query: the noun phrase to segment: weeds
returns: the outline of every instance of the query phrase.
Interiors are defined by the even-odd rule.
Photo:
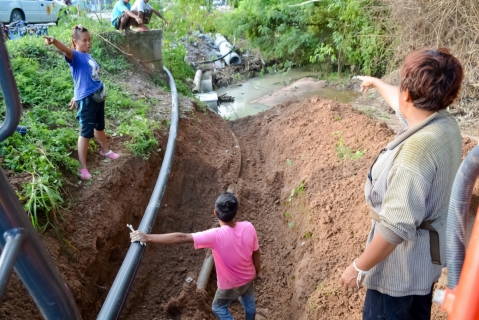
[[[8,41],[7,45],[24,112],[20,124],[28,127],[28,132],[24,137],[17,133],[0,143],[0,155],[3,159],[2,166],[16,173],[26,172],[30,173],[30,179],[26,181],[21,190],[17,192],[35,228],[43,232],[48,226],[54,226],[56,215],[64,204],[62,184],[64,180],[62,172],[69,172],[76,174],[79,162],[70,157],[71,152],[77,148],[78,124],[76,118],[76,112],[68,110],[69,101],[73,95],[73,84],[70,71],[62,56],[53,47],[45,45],[43,38],[25,37],[13,41]],[[125,145],[135,156],[146,158],[158,147],[152,131],[160,127],[150,115],[152,106],[157,104],[154,99],[138,99],[125,90],[125,86],[117,83],[117,73],[134,72],[132,66],[111,45],[107,45],[97,34],[111,30],[109,24],[101,24],[80,14],[80,19],[75,16],[66,16],[59,22],[59,26],[49,28],[49,33],[68,45],[70,38],[72,26],[81,23],[89,29],[93,39],[91,54],[101,67],[101,78],[108,89],[108,96],[105,106],[106,129],[114,135],[122,135],[130,137]],[[4,101],[0,93],[0,121],[4,114]],[[95,148],[94,140],[91,140],[90,148]]]
[[[359,150],[355,151],[344,142],[342,137],[342,133],[338,131],[337,131],[333,134],[339,137],[339,139],[336,145],[336,149],[335,150],[338,157],[339,158],[345,160],[355,160],[359,159],[363,157],[366,151],[364,150]]]
[[[286,199],[286,204],[289,204],[292,200],[295,197],[301,193],[306,190],[306,184],[304,180],[298,185],[298,187],[292,189],[290,196]]]
[[[371,118],[374,118],[374,110],[372,109],[366,109],[362,112]]]

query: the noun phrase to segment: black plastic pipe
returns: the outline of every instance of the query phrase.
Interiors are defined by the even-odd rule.
[[[43,245],[37,233],[5,175],[4,171],[0,167],[0,235],[19,227],[24,229],[24,241],[19,250],[14,269],[33,299],[45,319],[81,319],[81,316],[71,293],[61,276],[56,265]],[[21,114],[20,100],[10,63],[2,32],[0,32],[0,81],[7,110],[6,118],[0,128],[0,141],[4,140],[16,130]],[[6,245],[6,238],[0,236],[0,246],[3,251]]]
[[[3,25],[0,24],[0,83],[3,94],[3,96],[6,106],[6,117],[0,128],[0,142],[4,140],[14,133],[21,118],[22,110],[17,86],[15,81],[8,54],[5,42],[3,30]]]
[[[169,79],[169,83],[172,97],[172,106],[170,130],[165,154],[158,178],[148,205],[138,229],[145,233],[151,233],[154,224],[161,204],[161,201],[165,191],[171,168],[174,154],[179,121],[178,98],[176,86],[173,77],[167,68],[163,67]],[[118,319],[141,261],[145,248],[139,243],[132,243],[123,262],[97,318],[99,320],[103,320]]]
[[[471,150],[462,163],[457,172],[452,189],[448,213],[446,240],[446,252],[448,273],[447,280],[447,285],[450,289],[454,289],[458,284],[465,257],[466,245],[466,223],[473,191],[474,185],[479,174],[479,145]]]

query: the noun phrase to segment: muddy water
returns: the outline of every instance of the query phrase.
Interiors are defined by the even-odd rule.
[[[271,94],[286,87],[301,78],[310,77],[318,78],[319,73],[299,69],[291,70],[286,73],[268,74],[262,77],[258,77],[252,78],[242,84],[237,84],[224,88],[217,89],[218,96],[224,94],[235,97],[235,102],[223,103],[218,107],[218,113],[223,117],[230,120],[234,120],[259,113],[271,108],[270,106],[252,102],[257,99]],[[338,90],[327,88],[320,88],[320,89],[304,92],[298,95],[296,93],[293,97],[304,99],[317,95],[344,103],[348,103],[358,97],[359,93],[354,91],[346,90]]]

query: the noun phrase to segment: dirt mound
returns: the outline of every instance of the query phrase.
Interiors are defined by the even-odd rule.
[[[355,294],[342,292],[339,288],[339,277],[346,266],[363,251],[370,225],[369,210],[364,199],[364,184],[369,167],[381,148],[395,136],[384,122],[378,122],[348,106],[331,101],[314,98],[306,101],[286,103],[256,116],[239,120],[232,125],[242,147],[243,159],[239,191],[246,218],[252,220],[258,230],[261,248],[264,255],[264,283],[257,288],[258,307],[268,319],[360,319],[365,291]],[[469,150],[476,144],[465,138],[465,149]],[[444,313],[436,309],[435,318],[445,318]]]
[[[176,317],[184,319],[209,319],[213,320],[217,318],[212,315],[211,305],[207,303],[207,292],[196,289],[196,282],[193,281],[188,284],[185,284],[183,289],[179,297],[170,299],[166,306],[167,313],[174,318]]]

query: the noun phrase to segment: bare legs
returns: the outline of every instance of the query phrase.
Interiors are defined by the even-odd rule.
[[[81,168],[82,169],[86,169],[87,167],[86,162],[89,143],[90,139],[80,136],[78,140],[78,155]],[[103,153],[107,153],[109,150],[109,146],[104,130],[100,131],[94,130],[94,134],[100,145]]]

